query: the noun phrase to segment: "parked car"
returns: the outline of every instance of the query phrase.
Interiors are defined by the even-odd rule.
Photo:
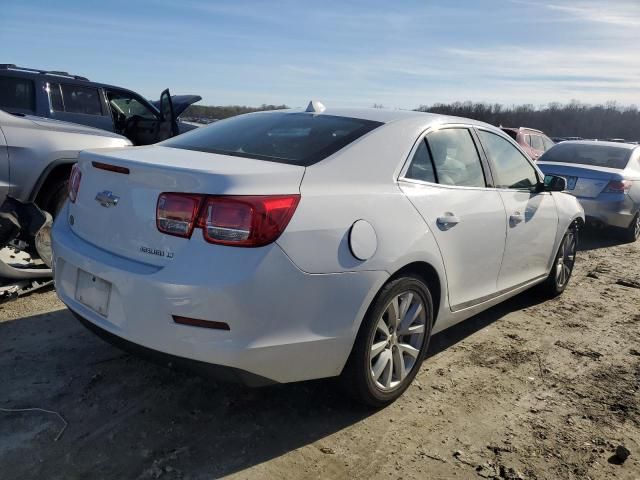
[[[0,108],[8,112],[39,116],[77,123],[114,132],[129,138],[134,145],[145,145],[155,143],[197,127],[177,121],[178,116],[190,105],[200,100],[201,96],[191,95],[170,96],[168,89],[162,92],[161,98],[166,103],[161,107],[159,101],[153,104],[135,92],[123,88],[90,81],[84,77],[63,72],[41,70],[21,67],[11,64],[0,64]]]
[[[11,114],[0,110],[0,249],[19,238],[27,250],[40,252],[46,265],[51,264],[50,239],[50,224],[46,226],[46,217],[42,210],[55,217],[66,200],[69,174],[80,150],[87,149],[131,146],[131,141],[114,133],[66,122],[21,114]],[[51,271],[47,268],[34,271],[27,267],[31,264],[9,265],[0,261],[0,278],[22,279],[51,276]],[[39,246],[46,248],[45,253]],[[41,226],[48,229],[42,231]],[[36,237],[41,244],[36,243]]]
[[[546,151],[550,149],[555,144],[552,140],[542,132],[538,130],[523,127],[515,128],[507,128],[501,127],[501,129],[517,142],[528,155],[535,161]]]
[[[567,191],[579,199],[584,208],[587,220],[591,223],[602,225],[617,227],[627,241],[636,241],[640,236],[640,145],[598,141],[570,141],[557,145],[543,155],[539,160],[539,167],[546,173],[565,177],[567,181]]]
[[[251,385],[304,380],[341,375],[347,388],[361,401],[378,407],[394,400],[409,386],[425,356],[431,335],[537,284],[549,295],[558,295],[566,288],[575,260],[578,227],[584,222],[582,209],[575,197],[560,192],[566,185],[561,177],[545,177],[517,144],[497,128],[476,121],[417,112],[370,109],[328,109],[314,101],[307,109],[254,113],[223,120],[153,146],[107,152],[84,152],[71,177],[70,200],[54,225],[55,279],[58,296],[86,326],[113,343],[144,353],[204,365]]]

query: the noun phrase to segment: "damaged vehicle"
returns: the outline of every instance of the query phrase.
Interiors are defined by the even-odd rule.
[[[185,95],[171,96],[168,89],[164,90],[158,102],[150,102],[137,93],[124,88],[91,81],[85,77],[60,71],[52,71],[20,67],[13,64],[0,64],[0,108],[10,113],[34,115],[80,124],[113,132],[128,138],[135,145],[146,145],[156,143],[197,127],[177,120],[179,116],[192,104],[202,99],[197,95]]]
[[[378,408],[396,400],[411,383],[425,357],[430,336],[534,286],[549,296],[561,295],[570,279],[584,213],[576,198],[565,193],[565,178],[544,175],[517,144],[500,129],[473,120],[400,110],[327,108],[313,100],[305,110],[282,110],[247,114],[223,120],[152,146],[80,154],[67,201],[52,231],[57,295],[88,329],[123,349],[253,386],[341,376],[350,394],[364,403]]]
[[[62,208],[67,197],[69,175],[80,151],[87,149],[121,147],[133,145],[129,140],[117,134],[76,124],[22,114],[11,114],[0,110],[0,300],[28,292],[50,281],[51,273],[51,260],[50,233],[52,220]]]

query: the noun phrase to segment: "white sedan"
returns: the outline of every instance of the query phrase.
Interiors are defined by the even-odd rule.
[[[59,297],[86,326],[111,342],[148,354],[205,368],[221,376],[238,379],[250,385],[289,382],[342,375],[346,388],[364,403],[380,407],[398,398],[416,376],[432,335],[535,285],[554,296],[566,288],[575,260],[578,227],[585,221],[583,211],[575,197],[563,193],[565,179],[543,175],[514,142],[498,129],[477,121],[416,112],[372,109],[327,109],[313,101],[306,110],[287,110],[249,114],[222,121],[152,146],[82,153],[70,181],[69,201],[54,226],[55,282]]]

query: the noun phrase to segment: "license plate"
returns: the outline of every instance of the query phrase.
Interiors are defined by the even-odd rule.
[[[75,299],[92,310],[106,317],[108,313],[108,307],[111,290],[111,283],[104,280],[89,273],[79,269],[76,286]]]
[[[567,183],[567,189],[570,190],[574,190],[575,187],[577,182],[577,177],[573,176],[567,176],[566,178],[565,176]]]

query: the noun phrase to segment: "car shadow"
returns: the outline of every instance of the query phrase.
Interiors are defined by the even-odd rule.
[[[216,478],[244,470],[313,443],[377,413],[347,400],[335,379],[315,381],[251,389],[231,384],[220,384],[199,376],[159,366],[126,354],[97,338],[78,323],[67,309],[0,323],[0,383],[3,393],[0,402],[2,408],[37,407],[59,412],[69,424],[59,440],[54,442],[62,423],[54,415],[3,413],[0,425],[0,461],[8,478],[158,478],[173,478],[171,472],[181,472],[191,478]],[[434,336],[428,356],[440,353],[513,311],[539,303],[541,298],[527,292]],[[25,461],[29,458],[38,458],[37,462]],[[387,408],[401,408],[396,404]]]
[[[581,230],[579,240],[578,251],[587,251],[604,248],[607,248],[624,244],[624,243],[620,238],[619,234],[615,229],[609,228],[587,226]]]

